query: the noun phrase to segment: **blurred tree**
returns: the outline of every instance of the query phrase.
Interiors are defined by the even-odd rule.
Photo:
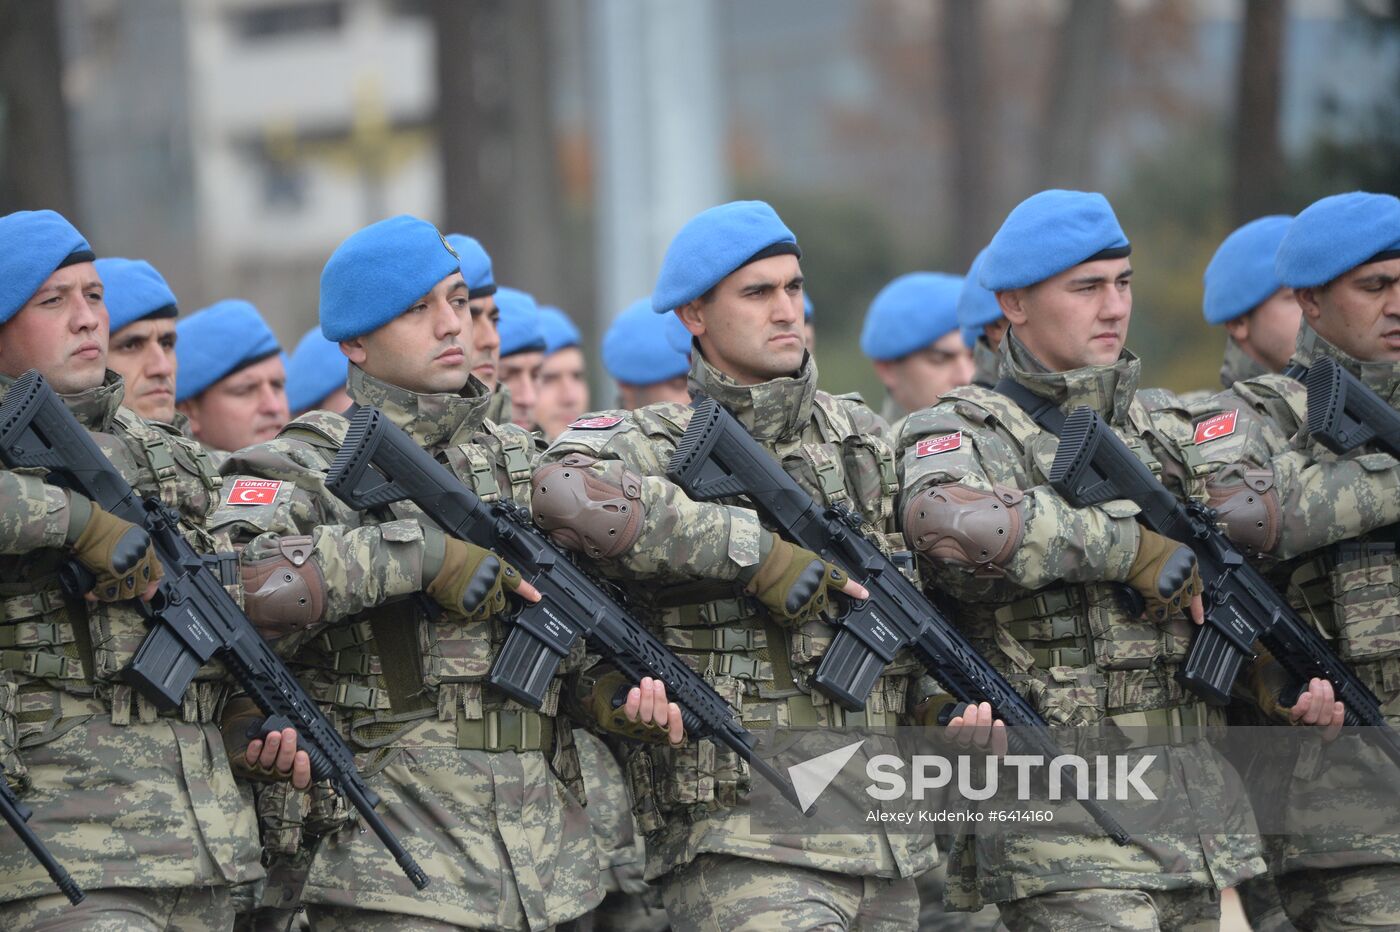
[[[1237,226],[1256,218],[1279,210],[1284,165],[1279,134],[1282,58],[1288,5],[1282,0],[1246,0],[1242,29],[1232,146],[1231,226]]]
[[[1102,93],[1113,57],[1114,0],[1070,0],[1059,29],[1042,126],[1042,162],[1040,166],[1040,187],[1084,188],[1094,177],[1095,132],[1102,107]]]
[[[978,0],[948,0],[943,9],[942,58],[945,64],[943,79],[952,150],[951,190],[953,203],[950,218],[949,240],[952,244],[954,269],[966,269],[993,232],[988,209],[990,186],[990,122],[987,118],[988,103],[981,44],[983,6]]]
[[[0,215],[18,209],[53,208],[78,223],[72,173],[67,110],[63,96],[63,70],[58,3],[27,0],[0,0],[0,129],[4,138],[0,154]]]

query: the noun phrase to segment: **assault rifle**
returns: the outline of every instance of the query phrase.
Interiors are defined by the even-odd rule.
[[[861,517],[846,508],[819,505],[720,403],[708,398],[698,402],[668,467],[667,476],[697,502],[744,495],[781,535],[838,566],[869,591],[869,599],[852,603],[837,619],[838,630],[813,676],[814,685],[848,710],[861,710],[877,678],[901,650],[911,649],[935,679],[960,703],[989,702],[996,716],[1015,729],[1008,734],[1015,753],[1040,754],[1049,760],[1060,754],[1048,732],[1048,723],[996,670],[879,547],[862,533]],[[1079,802],[1118,844],[1128,844],[1129,834],[1095,800],[1086,798]]]
[[[27,824],[32,815],[32,810],[21,801],[4,777],[4,767],[0,764],[0,817],[7,822],[73,905],[85,900],[85,893],[77,884]]]
[[[268,718],[255,730],[260,734],[289,727],[296,729],[299,747],[308,753],[314,778],[327,781],[352,804],[386,847],[418,890],[427,886],[429,879],[375,811],[379,798],[356,770],[353,754],[316,703],[220,583],[202,556],[181,536],[178,512],[153,500],[142,500],[41,376],[32,369],[11,386],[0,406],[0,459],[8,469],[36,468],[48,471],[47,481],[83,494],[109,512],[144,529],[152,541],[164,573],[151,600],[136,605],[152,626],[123,675],[161,709],[177,708],[198,669],[216,656]],[[90,590],[95,580],[91,572],[72,560],[59,572],[65,588],[75,596]]]
[[[349,431],[328,473],[326,487],[351,507],[359,510],[410,500],[448,534],[490,550],[512,565],[541,593],[540,602],[525,605],[513,616],[510,633],[486,681],[522,704],[538,710],[561,661],[584,638],[633,684],[643,677],[659,678],[680,708],[688,736],[707,739],[736,753],[798,808],[802,807],[792,783],[754,753],[755,737],[740,723],[733,708],[700,676],[627,611],[599,582],[582,570],[535,525],[528,509],[506,498],[487,504],[377,409],[366,406],[353,413]]]
[[[1180,673],[1183,683],[1210,703],[1225,705],[1244,660],[1254,657],[1254,641],[1261,640],[1292,678],[1293,686],[1304,686],[1313,677],[1330,680],[1337,699],[1346,705],[1345,725],[1368,725],[1367,737],[1400,765],[1400,736],[1386,724],[1378,699],[1308,622],[1304,621],[1216,526],[1214,511],[1197,502],[1183,503],[1157,478],[1092,409],[1080,406],[1065,419],[1057,452],[1048,477],[1051,486],[1073,505],[1081,507],[1116,499],[1132,500],[1140,509],[1138,520],[1151,530],[1193,548],[1204,584],[1205,625],[1196,633]]]

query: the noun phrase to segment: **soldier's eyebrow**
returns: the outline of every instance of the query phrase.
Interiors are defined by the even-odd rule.
[[[1087,276],[1071,279],[1067,284],[1072,287],[1079,287],[1102,284],[1108,280],[1106,276],[1099,275],[1097,276]]]
[[[1400,276],[1391,275],[1384,273],[1375,273],[1354,279],[1354,284],[1360,287],[1387,287],[1400,281]]]

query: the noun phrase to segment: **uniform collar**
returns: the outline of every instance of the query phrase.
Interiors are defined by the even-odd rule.
[[[1400,362],[1379,361],[1373,362],[1362,362],[1349,355],[1319,335],[1304,318],[1301,322],[1292,362],[1308,367],[1324,356],[1329,357],[1394,406],[1400,402]]]
[[[811,419],[813,402],[817,388],[817,367],[810,354],[804,354],[803,362],[796,375],[774,379],[754,385],[741,385],[709,364],[695,345],[693,349],[688,383],[691,396],[710,396],[730,411],[735,417],[756,439],[773,442],[796,438]]]
[[[347,391],[352,400],[361,405],[378,407],[394,423],[425,448],[439,449],[453,442],[461,442],[481,429],[491,396],[485,385],[474,376],[469,376],[467,383],[459,393],[416,393],[373,377],[352,363],[349,367]]]
[[[1228,334],[1220,376],[1222,387],[1229,388],[1235,383],[1258,377],[1270,373],[1268,369],[1248,354],[1240,344]]]
[[[1013,327],[1004,338],[1001,352],[1000,375],[1021,384],[1039,396],[1055,402],[1066,414],[1079,405],[1086,405],[1112,423],[1118,424],[1125,421],[1139,383],[1141,364],[1139,358],[1125,348],[1116,362],[1105,366],[1093,366],[1053,373],[1016,337]]]
[[[124,383],[121,377],[111,370],[106,370],[102,384],[94,388],[70,395],[58,395],[84,428],[92,431],[110,433],[112,423],[124,397]],[[15,379],[0,373],[0,398],[9,390]]]
[[[974,372],[973,383],[985,387],[990,388],[997,382],[1000,357],[998,351],[991,347],[985,336],[979,336],[976,340],[973,347]]]

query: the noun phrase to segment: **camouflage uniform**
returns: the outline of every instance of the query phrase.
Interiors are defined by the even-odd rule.
[[[624,581],[642,611],[654,620],[664,641],[707,677],[751,727],[907,722],[906,711],[919,666],[903,657],[876,683],[864,715],[847,715],[806,684],[834,631],[820,619],[791,631],[768,619],[737,582],[741,569],[759,563],[762,527],[745,502],[695,503],[663,476],[693,409],[678,404],[660,404],[600,417],[560,435],[540,463],[583,462],[603,481],[620,481],[640,499],[641,528],[633,546],[599,564],[605,572]],[[739,805],[749,794],[749,772],[738,758],[706,741],[677,748],[632,746],[626,759],[639,823],[647,835],[647,878],[660,878],[666,905],[676,928],[713,928],[719,914],[747,917],[743,928],[809,928],[815,915],[832,924],[907,927],[916,923],[913,877],[928,869],[938,858],[931,838],[874,833],[854,835],[753,834]],[[720,400],[818,501],[848,503],[882,534],[891,531],[894,463],[882,421],[861,404],[818,391],[816,366],[809,356],[796,376],[743,387],[714,369],[696,352],[691,363],[690,392]],[[812,914],[801,911],[816,901],[827,904]],[[789,886],[812,894],[794,896]]]
[[[1255,448],[1242,456],[1271,455],[1278,491],[1281,528],[1268,553],[1287,562],[1274,573],[1285,575],[1293,607],[1313,621],[1377,697],[1391,725],[1400,727],[1400,562],[1396,555],[1395,521],[1400,520],[1400,468],[1391,456],[1361,448],[1339,459],[1307,437],[1305,387],[1284,376],[1268,375],[1239,381],[1211,401],[1218,409],[1245,402],[1245,410],[1261,416],[1262,425],[1243,441]],[[1392,773],[1395,766],[1373,749],[1358,749],[1356,737],[1344,737],[1319,759],[1305,755],[1297,762],[1285,805],[1297,834],[1269,838],[1270,865],[1286,909],[1296,925],[1306,928],[1400,923],[1400,819],[1391,794],[1368,794],[1356,784],[1366,772]],[[1293,361],[1305,367],[1326,354],[1394,405],[1400,402],[1400,365],[1386,362],[1360,363],[1326,342],[1303,320]],[[1346,822],[1355,826],[1357,811],[1372,815],[1365,833],[1339,831],[1329,813],[1337,804],[1347,808]]]
[[[1137,506],[1122,500],[1090,508],[1072,508],[1046,485],[1046,477],[1058,443],[1009,398],[975,386],[954,389],[936,406],[911,415],[901,439],[906,504],[932,486],[956,484],[1022,503],[1022,535],[1001,560],[976,569],[960,560],[921,561],[929,587],[957,601],[956,618],[974,644],[1055,725],[1088,725],[1106,721],[1126,726],[1202,725],[1217,722],[1218,713],[1184,693],[1172,673],[1185,654],[1193,628],[1185,617],[1158,623],[1130,615],[1116,581],[1124,581],[1138,548]],[[1009,928],[1081,928],[1095,913],[1111,913],[1125,899],[1135,899],[1162,922],[1189,924],[1218,914],[1218,890],[1263,870],[1252,813],[1237,776],[1200,742],[1160,748],[1164,759],[1173,761],[1170,792],[1188,796],[1202,819],[1221,828],[1213,835],[1144,834],[1124,849],[1106,837],[1010,832],[960,837],[949,857],[950,902],[996,902]],[[1002,347],[1002,373],[1068,412],[1081,403],[1099,412],[1156,472],[1171,462],[1164,447],[1190,437],[1189,421],[1149,411],[1135,396],[1141,364],[1126,351],[1116,364],[1051,374],[1009,333]],[[1179,470],[1174,478],[1199,492],[1196,476]]]
[[[491,392],[484,416],[485,420],[497,425],[510,425],[512,416],[512,403],[509,388],[504,382],[499,382],[495,390]]]
[[[1235,383],[1268,374],[1268,369],[1246,353],[1244,349],[1231,337],[1227,337],[1220,377],[1221,385],[1228,389]]]
[[[57,573],[70,556],[64,541],[69,514],[66,494],[28,472],[0,472],[0,501],[6,502],[0,535],[0,719],[4,719],[4,762],[34,812],[31,827],[90,896],[81,907],[70,907],[25,847],[13,843],[0,848],[0,927],[17,930],[49,920],[63,926],[120,910],[132,928],[227,928],[232,924],[229,886],[260,877],[254,816],[235,784],[214,721],[225,696],[219,667],[202,669],[180,709],[163,714],[118,677],[149,630],[141,615],[128,603],[89,603],[63,595]],[[166,425],[145,421],[121,404],[123,384],[111,371],[102,386],[63,399],[121,473],[138,491],[179,509],[186,534],[201,552],[219,549],[204,528],[206,516],[217,503],[221,479],[196,444]],[[0,376],[0,391],[13,381]]]
[[[323,838],[303,893],[314,926],[406,923],[408,916],[483,929],[546,928],[584,913],[601,899],[598,865],[587,818],[576,797],[578,768],[569,728],[554,727],[560,684],[557,679],[538,715],[485,688],[485,678],[507,633],[501,621],[467,622],[446,613],[429,620],[419,601],[391,601],[423,590],[424,516],[405,502],[388,513],[354,512],[324,488],[324,473],[349,428],[345,416],[317,410],[295,419],[276,440],[240,451],[225,466],[227,488],[248,477],[278,483],[270,504],[222,504],[214,520],[242,545],[245,565],[281,553],[310,554],[326,582],[324,620],[283,639],[280,646],[310,692],[319,699],[357,754],[357,764],[383,802],[380,812],[432,880],[426,891],[415,891],[374,836],[345,826]],[[347,391],[358,404],[377,406],[485,499],[528,494],[531,439],[523,431],[482,420],[489,396],[474,378],[460,395],[420,395],[383,383],[351,365]]]
[[[1000,359],[998,352],[991,347],[984,335],[979,335],[975,342],[973,348],[974,373],[972,383],[978,386],[989,388],[993,387],[998,380]]]

